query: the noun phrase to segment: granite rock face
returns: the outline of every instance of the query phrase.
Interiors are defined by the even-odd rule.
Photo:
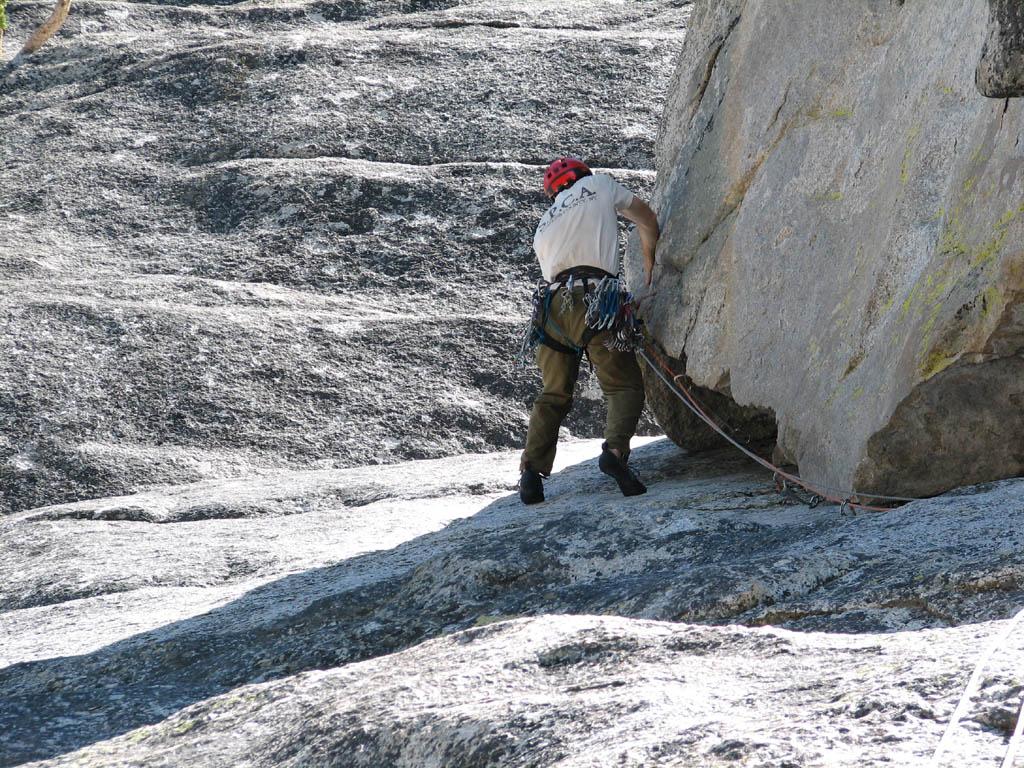
[[[921,6],[877,0],[830,4],[730,0],[697,3],[659,134],[655,202],[664,228],[651,325],[659,342],[696,385],[728,395],[738,404],[775,415],[779,459],[796,464],[807,480],[868,494],[929,495],[967,483],[1024,474],[1024,175],[1021,170],[1024,101],[985,99],[974,86],[974,71],[986,33],[987,7],[961,1]],[[681,407],[653,380],[651,407],[685,448],[688,434],[670,427]]]
[[[53,503],[130,492],[152,484],[240,476],[265,469],[342,467],[521,446],[539,375],[510,365],[538,269],[530,246],[533,227],[545,208],[540,179],[545,162],[575,152],[646,196],[653,184],[653,148],[658,116],[690,8],[670,0],[627,5],[599,0],[564,8],[553,2],[518,3],[514,8],[457,2],[133,3],[81,0],[58,35],[17,70],[0,66],[0,157],[5,195],[0,203],[0,513]],[[595,379],[587,374],[566,430],[575,435],[601,435],[603,408]],[[50,12],[50,3],[11,3],[9,49]]]
[[[1024,6],[1013,0],[989,0],[990,14],[988,31],[976,75],[977,87],[986,97],[1003,98],[1024,96]]]
[[[1024,603],[1024,489],[1019,479],[970,488],[881,514],[841,515],[837,505],[808,509],[778,496],[767,474],[733,451],[687,456],[665,438],[637,446],[632,460],[651,487],[646,495],[625,500],[595,465],[599,441],[568,442],[541,504],[525,508],[507,486],[513,452],[334,470],[272,472],[259,477],[205,482],[22,512],[0,521],[0,691],[0,765],[92,766],[383,765],[493,766],[677,766],[782,765],[856,768],[888,764],[926,767],[981,654]],[[951,743],[950,765],[1001,758],[1024,690],[1023,627],[994,655]]]
[[[879,515],[843,515],[837,506],[802,507],[778,495],[768,475],[732,451],[687,455],[665,439],[638,445],[631,460],[651,490],[629,500],[595,466],[600,440],[564,442],[542,504],[524,508],[511,485],[534,376],[510,373],[507,359],[535,271],[528,236],[542,208],[537,171],[551,155],[575,150],[645,195],[653,188],[654,127],[690,8],[676,1],[491,4],[422,0],[245,4],[77,0],[69,23],[39,54],[2,78],[0,165],[9,195],[0,204],[0,766],[488,766],[859,767],[892,763],[925,768],[982,650],[1024,603],[1024,490],[1014,479],[975,486]],[[950,745],[949,764],[999,761],[1014,725],[1024,683],[1020,634],[995,656]],[[734,415],[750,441],[774,435],[774,410],[752,405]],[[595,435],[601,418],[591,386],[568,429]],[[50,11],[46,2],[12,6],[12,30],[29,30]]]
[[[133,765],[428,766],[569,768],[579,766],[824,766],[925,765],[920,755],[933,747],[939,718],[947,717],[952,703],[942,695],[950,663],[969,664],[969,653],[991,627],[973,627],[943,634],[832,636],[730,627],[721,629],[609,617],[548,616],[504,622],[454,634],[389,657],[240,688],[191,706],[161,722],[37,766]],[[944,754],[951,764],[993,761],[1003,753],[996,723],[1012,720],[1014,699],[1008,674],[988,680],[984,700],[970,709],[969,729]],[[1006,662],[1024,662],[1024,654],[1015,651]],[[889,684],[881,692],[876,681],[883,674]]]

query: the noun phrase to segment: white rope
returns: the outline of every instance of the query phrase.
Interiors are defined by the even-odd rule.
[[[1022,734],[1024,731],[1024,700],[1018,713],[1015,730],[1008,746],[1006,755],[1000,768],[1013,768],[1014,763],[1017,751],[1020,745]]]
[[[979,661],[969,680],[966,688],[952,715],[950,720],[932,758],[932,768],[939,768],[941,759],[952,734],[967,708],[969,701],[976,693],[976,688],[980,686],[981,676],[985,666],[998,649],[1004,644],[1024,616],[1024,608],[1015,615],[1006,628],[994,641]],[[1018,730],[1021,724],[1018,719]],[[1004,768],[1009,764],[1004,762]]]

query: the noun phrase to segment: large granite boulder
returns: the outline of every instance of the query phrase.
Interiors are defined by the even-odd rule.
[[[988,7],[969,1],[916,5],[868,0],[814,4],[729,0],[697,3],[658,139],[655,203],[664,229],[650,323],[657,340],[697,386],[727,394],[738,404],[775,414],[779,460],[796,463],[804,476],[818,483],[868,493],[927,496],[969,482],[1020,475],[1024,470],[1024,179],[1021,169],[1024,101],[985,99],[975,87],[975,71],[987,31]],[[687,432],[671,427],[682,408],[657,381],[651,381],[651,404],[671,436],[688,446]]]

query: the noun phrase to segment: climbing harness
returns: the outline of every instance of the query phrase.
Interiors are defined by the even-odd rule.
[[[538,345],[543,344],[561,353],[582,357],[585,348],[575,344],[564,335],[554,322],[550,320],[550,306],[554,292],[548,283],[542,281],[537,284],[532,299],[533,306],[531,316],[522,333],[518,352],[513,359],[516,366],[525,366],[528,360],[532,358]],[[547,331],[549,327],[562,341],[551,336]]]
[[[610,331],[610,338],[604,343],[608,348],[621,351],[633,351],[643,339],[640,320],[637,316],[637,303],[622,280],[594,267],[577,267],[558,274],[552,282],[539,281],[533,295],[531,316],[522,333],[518,352],[514,358],[515,364],[522,366],[532,357],[538,345],[543,344],[559,352],[582,358],[590,341],[601,331]],[[550,308],[554,295],[561,290],[562,312],[572,308],[577,288],[582,285],[586,311],[585,320],[586,330],[578,345],[568,338],[550,317]]]
[[[932,759],[932,768],[939,768],[941,759],[953,732],[966,710],[969,700],[976,694],[981,682],[982,672],[991,658],[1007,640],[1024,617],[1024,609],[1021,609],[1012,619],[1002,633],[998,635],[978,662],[940,740]],[[1015,731],[1008,746],[1001,768],[1012,768],[1021,739],[1021,733],[1024,728],[1021,717],[1024,712],[1024,703],[1018,715]]]
[[[825,499],[840,505],[841,514],[855,514],[856,510],[883,512],[891,508],[852,502],[852,497],[865,497],[889,501],[900,501],[904,502],[920,500],[912,497],[889,496],[837,489],[817,483],[811,483],[794,474],[788,473],[748,449],[733,438],[708,415],[684,385],[679,380],[684,374],[676,374],[644,338],[637,351],[651,369],[689,410],[728,442],[754,461],[773,472],[776,484],[787,495],[791,495],[810,506],[816,506]],[[814,494],[806,503],[801,499],[786,482],[786,480]],[[825,491],[839,494],[834,496]],[[657,360],[657,366],[651,356]]]

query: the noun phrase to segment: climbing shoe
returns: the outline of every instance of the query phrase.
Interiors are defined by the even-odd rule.
[[[615,480],[624,496],[633,496],[645,493],[647,489],[635,474],[629,468],[626,462],[611,450],[610,450],[605,442],[602,446],[602,453],[599,460],[599,467],[601,471]]]
[[[527,505],[538,503],[544,501],[544,496],[542,478],[539,473],[528,467],[522,472],[519,482],[519,492],[522,502]]]

